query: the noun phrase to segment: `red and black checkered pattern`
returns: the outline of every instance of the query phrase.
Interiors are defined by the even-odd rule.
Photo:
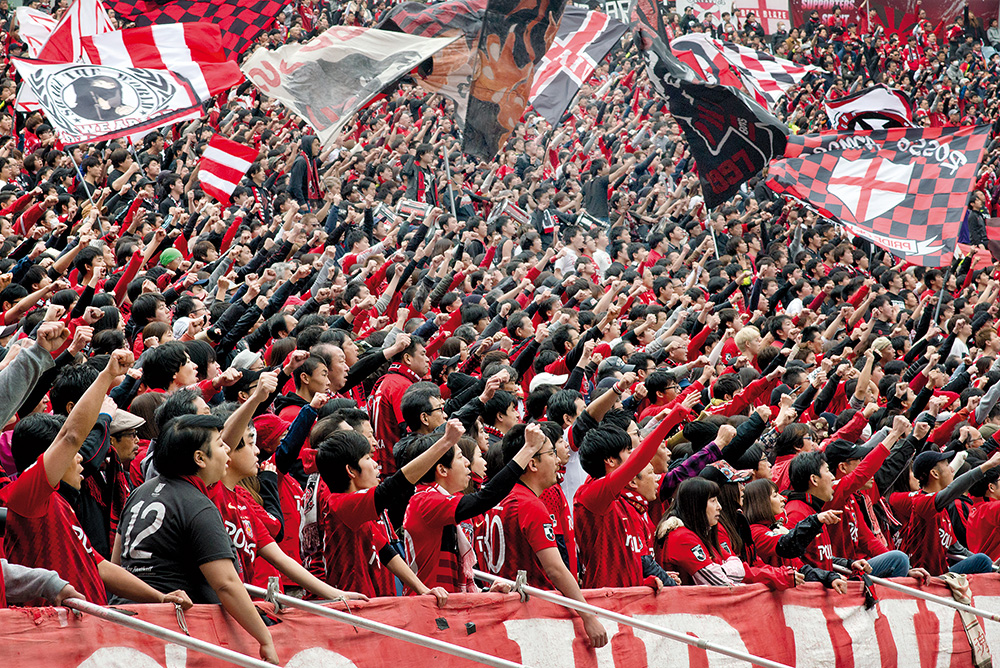
[[[990,137],[990,126],[954,128],[902,128],[854,133],[832,133],[788,137],[784,159],[773,162],[769,168],[768,185],[775,191],[807,202],[824,215],[841,224],[851,232],[911,262],[929,267],[946,266],[951,262],[959,231],[975,181],[976,173]]]
[[[223,46],[228,56],[240,55],[251,46],[260,34],[270,28],[285,4],[276,0],[168,0],[162,3],[149,0],[107,0],[106,6],[128,21],[134,21],[137,26],[146,26],[154,24],[183,23],[204,21],[219,24],[223,34]]]

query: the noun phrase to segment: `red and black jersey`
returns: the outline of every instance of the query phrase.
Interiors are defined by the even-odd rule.
[[[910,555],[912,567],[923,567],[934,576],[948,572],[947,551],[957,541],[947,509],[937,510],[935,503],[935,494],[919,490],[908,494],[910,511],[901,535],[900,549]]]
[[[325,582],[344,590],[359,592],[371,597],[395,595],[395,582],[393,576],[382,564],[378,553],[389,543],[388,534],[380,523],[374,500],[375,488],[353,493],[332,493],[324,488],[319,510],[319,518],[323,539]]]
[[[1000,502],[988,500],[974,506],[968,520],[967,531],[968,548],[974,552],[987,554],[993,560],[1000,558]]]
[[[564,560],[571,573],[576,577],[578,573],[578,559],[573,518],[568,501],[561,485],[557,484],[545,490],[539,497],[548,510],[555,526],[556,541]]]
[[[472,583],[465,580],[459,560],[459,543],[458,528],[455,521],[456,510],[461,499],[461,494],[450,495],[436,483],[417,485],[416,490],[407,507],[403,524],[407,557],[410,567],[427,587],[441,587],[452,593],[468,591]]]
[[[220,482],[209,488],[209,496],[220,512],[224,525],[238,556],[238,562],[241,579],[246,583],[254,583],[255,563],[260,550],[275,541],[261,519],[259,513],[264,511],[243,487],[238,487],[231,490]]]
[[[49,485],[41,455],[38,460],[0,493],[0,499],[8,509],[4,546],[9,561],[26,566],[53,570],[75,587],[88,601],[102,605],[107,605],[107,594],[98,570],[98,564],[104,560],[91,546],[71,505]],[[44,604],[40,601],[30,601],[25,605]]]
[[[539,551],[549,548],[557,548],[554,523],[546,506],[530,488],[519,482],[503,501],[485,514],[485,520],[477,529],[474,545],[480,563],[489,572],[511,580],[515,579],[519,570],[526,571],[528,585],[546,589],[554,589],[536,555]]]

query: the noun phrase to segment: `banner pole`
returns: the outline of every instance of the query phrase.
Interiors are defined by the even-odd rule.
[[[226,648],[138,619],[112,609],[104,607],[79,599],[65,599],[62,605],[72,610],[93,616],[101,619],[184,647],[190,650],[228,662],[234,665],[250,668],[274,668],[272,664]]]
[[[308,612],[403,641],[496,668],[527,668],[521,664],[450,643],[347,613],[298,599],[250,585],[244,585],[250,594],[282,605]]]
[[[539,589],[526,585],[519,585],[513,581],[480,571],[473,570],[474,576],[485,581],[501,583],[509,585],[515,590],[576,611],[589,613],[612,620],[624,625],[639,629],[709,651],[745,661],[764,668],[791,668],[790,666],[682,633],[658,626],[595,606],[577,601],[552,592]]]
[[[938,320],[943,301],[944,295],[947,289],[947,284],[951,274],[952,270],[951,266],[949,266],[943,277],[942,287],[939,294],[932,321],[932,323],[936,325]]]
[[[993,613],[982,609],[973,607],[953,600],[925,592],[915,588],[900,584],[868,574],[867,577],[873,582],[892,590],[958,610],[970,613],[1000,623],[1000,614]],[[849,569],[834,564],[834,570],[845,575],[854,575]]]
[[[87,192],[88,198],[92,206],[93,210],[99,212],[93,199],[89,188],[86,183],[81,168],[74,159],[72,147],[68,147],[67,153],[71,160],[74,166],[82,184]],[[103,229],[100,223],[99,215],[96,221],[98,231],[103,233]]]
[[[450,201],[450,205],[452,216],[458,221],[457,212],[452,183],[452,176],[450,168],[449,154],[449,150],[446,145],[443,150],[444,159],[448,184],[448,189]]]

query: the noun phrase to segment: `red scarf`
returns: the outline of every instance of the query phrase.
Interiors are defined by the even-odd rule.
[[[407,366],[401,363],[394,363],[388,368],[388,373],[397,373],[411,379],[413,383],[419,382],[423,379],[419,376],[411,369]]]
[[[194,486],[206,496],[208,496],[208,489],[204,481],[200,479],[197,475],[183,475],[179,477],[186,481]]]

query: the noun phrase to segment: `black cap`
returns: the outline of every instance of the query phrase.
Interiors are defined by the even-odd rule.
[[[939,463],[943,461],[947,461],[949,457],[943,453],[935,451],[925,451],[916,456],[913,462],[912,467],[913,473],[918,482],[923,486],[928,481],[931,470]]]
[[[868,448],[843,439],[838,439],[826,446],[825,453],[830,470],[835,472],[840,463],[856,459],[863,459],[871,452],[873,448]]]

